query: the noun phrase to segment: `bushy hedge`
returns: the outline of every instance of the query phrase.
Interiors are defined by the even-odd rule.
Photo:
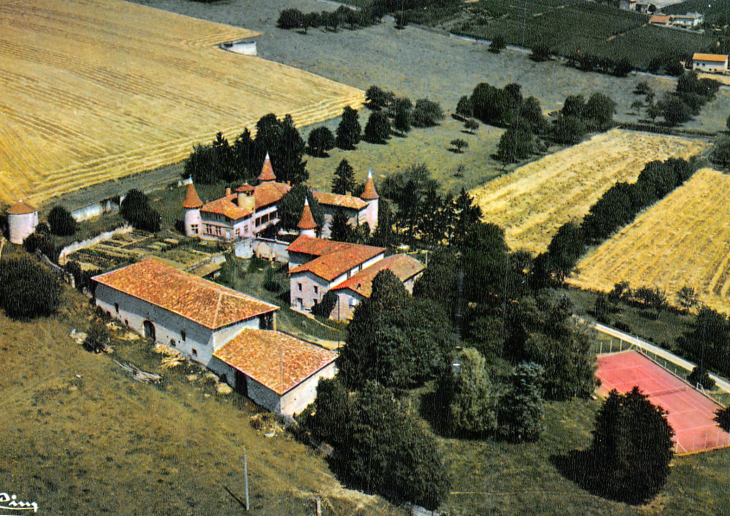
[[[29,257],[4,259],[0,264],[0,305],[8,317],[15,319],[28,320],[38,317],[52,315],[57,309],[61,300],[61,285],[57,276],[38,261]]]

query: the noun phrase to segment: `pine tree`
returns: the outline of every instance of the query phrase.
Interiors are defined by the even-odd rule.
[[[362,128],[359,122],[359,115],[357,111],[347,105],[343,111],[342,118],[336,131],[336,143],[337,147],[346,150],[354,149],[361,139]]]
[[[497,427],[497,396],[489,378],[486,368],[486,360],[476,349],[467,348],[460,355],[460,371],[453,376],[453,397],[449,406],[451,429],[456,432],[477,435],[483,435],[494,431]]]
[[[348,193],[352,194],[356,185],[353,168],[345,158],[339,164],[335,172],[332,183],[331,189],[333,193],[343,195]]]
[[[391,137],[391,129],[390,122],[387,115],[381,111],[375,111],[371,113],[365,128],[365,136],[368,142],[382,144]]]
[[[542,421],[544,410],[544,403],[542,395],[542,387],[544,372],[542,367],[534,363],[522,363],[514,368],[510,378],[510,385],[509,390],[500,403],[501,410],[499,416],[499,423],[506,438],[511,441],[518,442],[530,442],[537,441],[544,430],[544,425]]]
[[[333,217],[330,228],[330,239],[335,241],[344,242],[348,242],[352,241],[353,233],[353,228],[349,225],[347,217],[344,212],[338,210]]]

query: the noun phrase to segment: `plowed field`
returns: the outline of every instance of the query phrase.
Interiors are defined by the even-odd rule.
[[[655,134],[612,130],[593,137],[588,141],[537,160],[471,191],[484,213],[484,220],[498,224],[505,229],[508,246],[513,249],[522,249],[537,253],[544,252],[559,227],[570,220],[580,220],[594,203],[614,184],[621,181],[634,182],[646,163],[671,157],[690,158],[709,144],[702,141]]]
[[[577,271],[568,280],[576,287],[609,292],[617,282],[628,281],[632,287],[655,286],[665,290],[670,302],[676,302],[675,293],[684,286],[693,287],[700,295],[701,301],[718,310],[730,313],[730,211],[730,176],[708,169],[701,169],[685,185],[679,188],[609,240],[585,256],[578,264]]]
[[[41,204],[53,196],[93,184],[179,161],[188,155],[194,142],[210,141],[219,129],[231,139],[266,113],[291,114],[297,125],[307,125],[339,115],[346,104],[357,108],[363,100],[363,92],[284,65],[224,51],[217,47],[218,43],[257,35],[253,32],[115,0],[12,0],[0,3],[0,201],[12,202],[20,197]]]

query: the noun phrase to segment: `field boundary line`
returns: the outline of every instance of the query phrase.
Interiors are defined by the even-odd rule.
[[[597,331],[619,339],[631,344],[642,350],[647,351],[668,361],[681,368],[691,372],[696,365],[664,349],[636,337],[599,323],[591,323],[587,321],[583,321],[583,323]],[[717,386],[723,391],[730,394],[730,383],[727,381],[711,373],[707,373],[714,380]]]

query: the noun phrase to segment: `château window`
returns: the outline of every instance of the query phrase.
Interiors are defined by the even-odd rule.
[[[181,335],[181,341],[185,342],[186,340],[186,332],[183,330],[182,329],[180,333]]]

